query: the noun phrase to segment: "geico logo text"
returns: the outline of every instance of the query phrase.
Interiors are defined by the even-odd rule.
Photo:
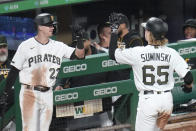
[[[181,48],[177,51],[181,54],[179,55],[189,54],[196,53],[196,47],[190,47],[186,48]]]
[[[107,88],[95,89],[94,92],[94,96],[98,96],[102,95],[111,94],[117,93],[117,87],[109,87]]]
[[[87,64],[76,64],[78,65],[67,66],[63,67],[63,72],[65,73],[74,72],[83,71],[87,70]]]
[[[58,101],[70,100],[74,99],[78,99],[78,92],[75,92],[66,94],[56,95],[55,97],[55,101],[59,102]]]
[[[102,67],[108,67],[118,65],[120,64],[118,64],[113,60],[105,60],[103,61],[102,62]]]

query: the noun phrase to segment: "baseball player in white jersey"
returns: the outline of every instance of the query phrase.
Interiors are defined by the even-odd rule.
[[[62,58],[84,58],[84,48],[82,40],[82,34],[79,34],[77,38],[78,38],[77,48],[72,48],[61,42],[53,40],[49,38],[55,33],[56,23],[54,20],[52,15],[47,13],[43,13],[36,16],[35,21],[37,25],[38,33],[36,36],[25,41],[20,44],[14,57],[11,64],[12,68],[8,77],[8,81],[12,81],[6,84],[6,91],[8,91],[11,85],[14,84],[15,78],[12,77],[17,75],[19,71],[19,80],[21,84],[21,89],[19,97],[22,117],[23,131],[49,131],[49,126],[51,122],[53,110],[53,96],[52,87],[55,83],[57,74],[59,70],[62,60]]]
[[[174,86],[174,80],[173,76],[174,70],[180,77],[184,78],[185,85],[184,86],[183,91],[187,93],[192,92],[193,77],[190,71],[189,71],[187,63],[184,60],[175,50],[170,48],[165,45],[168,41],[165,37],[168,30],[168,25],[159,18],[151,17],[147,22],[142,24],[145,29],[145,37],[149,44],[145,47],[137,47],[126,49],[116,49],[116,47],[110,43],[109,54],[111,59],[115,59],[118,63],[123,64],[127,64],[132,65],[134,76],[135,85],[139,92],[139,99],[137,111],[136,125],[135,127],[136,131],[157,131],[162,130],[167,123],[173,108],[173,100],[172,96],[171,91]]]

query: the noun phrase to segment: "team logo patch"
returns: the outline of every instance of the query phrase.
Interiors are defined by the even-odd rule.
[[[124,50],[126,45],[125,42],[119,42],[118,40],[117,44],[118,48],[121,48],[119,49]]]

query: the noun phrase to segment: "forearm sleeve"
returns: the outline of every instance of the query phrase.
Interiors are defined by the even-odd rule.
[[[118,35],[113,33],[112,33],[109,47],[109,55],[110,59],[115,60],[116,60],[115,57],[115,51],[117,47],[117,45]]]
[[[70,58],[72,60],[76,60],[74,59],[80,60],[85,59],[85,55],[83,58],[79,58],[75,53],[76,50],[74,50]]]

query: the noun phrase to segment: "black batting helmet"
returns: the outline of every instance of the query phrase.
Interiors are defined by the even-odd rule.
[[[165,34],[166,35],[168,31],[168,27],[167,23],[166,23],[162,20],[158,18],[154,17],[152,17],[145,23],[140,24],[147,30],[151,32],[152,32],[152,33],[156,40],[161,40],[165,38]]]
[[[196,19],[189,19],[187,20],[186,20],[184,25],[183,26],[183,30],[187,27],[191,27],[196,28]]]
[[[56,25],[57,23],[58,22],[54,21],[54,16],[48,13],[42,13],[38,15],[34,18],[36,19],[34,20],[37,25],[48,26]]]

